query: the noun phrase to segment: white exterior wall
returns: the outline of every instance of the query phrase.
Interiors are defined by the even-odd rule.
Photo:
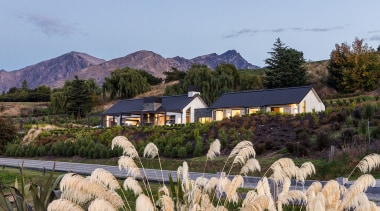
[[[182,124],[182,114],[180,113],[168,112],[167,111],[166,116],[175,116],[175,124]]]
[[[207,104],[205,104],[203,100],[200,99],[200,96],[199,96],[195,98],[186,106],[184,108],[182,111],[182,122],[180,123],[185,124],[186,122],[186,110],[190,108],[190,121],[191,123],[195,122],[195,111],[193,110],[203,108],[207,108]]]
[[[313,111],[314,109],[315,111],[316,112],[325,111],[325,106],[324,104],[313,89],[309,91],[309,92],[301,102],[299,105],[299,111],[302,112],[302,107],[305,102],[306,102],[306,107],[305,112],[308,113]]]

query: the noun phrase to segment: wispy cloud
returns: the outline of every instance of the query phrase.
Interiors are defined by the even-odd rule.
[[[344,29],[347,27],[339,26],[335,26],[337,27],[317,28],[302,28],[298,27],[288,28],[283,28],[265,29],[261,30],[245,29],[238,31],[229,33],[229,34],[223,36],[223,38],[232,38],[244,35],[252,36],[259,33],[279,33],[288,31],[299,32],[326,32],[340,30]]]
[[[69,36],[75,33],[76,29],[72,26],[73,25],[67,24],[56,18],[48,16],[37,14],[29,14],[23,16],[24,19],[38,27],[43,33],[49,36],[55,36],[53,35],[64,36]]]
[[[374,35],[370,37],[369,38],[370,41],[380,41],[380,35],[376,34],[378,35]]]

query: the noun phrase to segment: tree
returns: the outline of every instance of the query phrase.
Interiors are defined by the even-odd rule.
[[[141,74],[142,77],[146,78],[148,84],[153,85],[157,85],[162,83],[163,79],[159,78],[156,77],[144,70],[137,70],[137,73]]]
[[[103,93],[107,92],[110,93],[110,98],[112,99],[116,97],[119,97],[123,99],[133,97],[141,93],[146,92],[150,90],[150,86],[147,81],[148,80],[135,70],[127,67],[123,69],[117,69],[111,73],[111,78],[106,77],[103,86]]]
[[[168,83],[172,81],[176,81],[184,79],[185,75],[186,77],[186,72],[184,71],[178,70],[177,68],[173,67],[172,66],[171,71],[167,72],[163,72],[163,73],[166,77],[165,78],[165,83]]]
[[[275,88],[297,86],[301,86],[306,84],[306,68],[304,67],[305,61],[303,57],[303,52],[287,47],[284,43],[281,42],[279,37],[274,44],[273,51],[268,53],[272,56],[264,61],[268,65],[267,68],[266,75],[264,79],[264,83],[267,88]]]
[[[263,87],[261,76],[255,75],[253,73],[246,71],[245,72],[241,72],[239,75],[239,91],[247,90],[262,89]]]
[[[17,130],[16,129],[13,125],[9,123],[9,120],[6,120],[2,118],[0,118],[0,152],[1,154],[1,150],[6,146],[6,144],[12,141],[16,138],[17,134]]]
[[[51,109],[53,113],[66,113],[67,105],[67,97],[63,88],[58,88],[60,89],[55,89],[52,93],[50,98],[51,100],[50,109]]]
[[[364,44],[362,39],[355,38],[355,40],[351,46],[345,43],[335,45],[335,49],[331,53],[328,67],[329,75],[329,85],[333,87],[339,92],[350,93],[362,90],[368,91],[374,89],[378,82],[380,75],[380,56],[378,52]]]
[[[77,117],[77,119],[78,119],[84,116],[89,112],[90,112],[92,108],[92,104],[91,95],[87,85],[86,84],[85,80],[82,80],[77,77],[79,76],[75,76],[75,79],[72,81],[66,81],[65,86],[64,84],[65,93],[67,97],[67,111],[69,115],[73,115]]]
[[[41,85],[34,90],[29,93],[29,101],[34,102],[48,102],[50,101],[51,89],[51,88],[44,85]]]

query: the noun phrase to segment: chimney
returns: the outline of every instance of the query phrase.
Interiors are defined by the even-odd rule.
[[[160,97],[146,97],[148,98],[144,98],[143,103],[143,110],[148,111],[155,111],[159,108],[161,107],[162,103],[162,98]]]
[[[190,85],[188,89],[188,97],[194,97],[196,95],[200,95],[201,93],[201,88],[197,86],[191,85]]]

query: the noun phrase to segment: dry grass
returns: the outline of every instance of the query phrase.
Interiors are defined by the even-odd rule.
[[[24,115],[26,116],[34,110],[34,109],[47,108],[49,103],[45,102],[0,102],[0,108],[1,108],[0,112],[0,116],[3,117],[14,117]]]

